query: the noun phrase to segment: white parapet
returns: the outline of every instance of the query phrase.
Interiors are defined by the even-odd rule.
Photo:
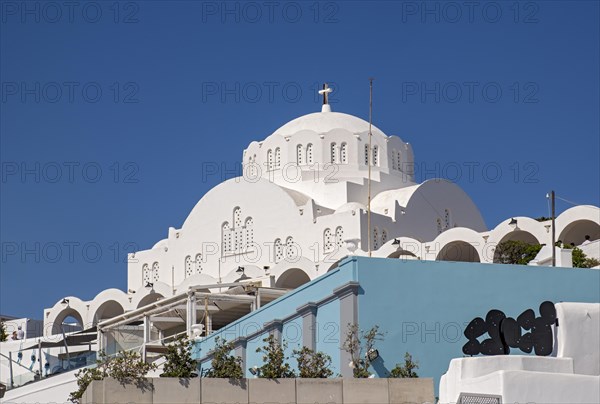
[[[559,404],[584,403],[600,403],[600,303],[559,303],[555,305],[558,321],[555,334],[556,342],[553,356],[547,357],[516,355],[485,356],[453,359],[446,374],[440,379],[440,404],[457,403],[461,395],[484,396],[496,396],[504,403],[530,402]]]

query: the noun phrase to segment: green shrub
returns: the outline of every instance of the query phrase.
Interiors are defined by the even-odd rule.
[[[496,247],[494,254],[494,262],[505,264],[511,264],[526,265],[537,256],[542,247],[540,244],[531,244],[523,241],[511,240],[510,240],[499,243]]]
[[[331,365],[331,357],[328,355],[320,351],[316,352],[306,347],[302,347],[302,349],[293,351],[293,356],[298,360],[298,365],[299,377],[304,378],[329,378],[333,373],[330,369]]]
[[[375,342],[383,340],[383,333],[379,332],[379,327],[377,325],[366,331],[360,330],[357,324],[348,324],[348,328],[345,340],[342,346],[343,349],[351,355],[351,362],[350,364],[353,369],[353,376],[356,378],[367,378],[371,375],[368,370],[370,366],[371,362],[368,356],[363,354],[375,349]]]
[[[145,377],[149,371],[156,369],[156,365],[145,363],[137,352],[129,351],[122,351],[113,357],[108,357],[102,352],[99,353],[99,358],[96,362],[96,366],[82,369],[75,374],[77,381],[78,390],[70,393],[69,400],[74,403],[79,403],[90,383],[95,380],[102,380],[107,377],[113,378],[121,384],[133,384],[142,389],[146,388]]]
[[[197,377],[197,362],[191,357],[192,345],[189,341],[186,336],[181,336],[172,344],[167,346],[167,351],[164,357],[166,361],[163,367],[163,372],[159,377],[169,377],[188,378]]]
[[[283,346],[278,342],[272,334],[262,340],[267,344],[266,346],[257,348],[256,352],[260,352],[263,353],[263,360],[264,364],[258,369],[258,376],[262,378],[276,379],[277,378],[291,378],[295,377],[295,373],[287,362],[289,358],[285,356],[284,350],[288,346],[284,342]]]
[[[390,378],[418,378],[418,374],[414,370],[419,368],[417,363],[413,361],[412,356],[406,351],[404,359],[404,365],[396,364],[395,368],[390,371]]]
[[[226,378],[239,379],[243,378],[242,359],[236,356],[230,355],[230,353],[234,348],[234,344],[216,336],[215,341],[215,347],[212,352],[213,356],[211,363],[212,368],[207,371],[204,375],[205,377],[214,378]]]

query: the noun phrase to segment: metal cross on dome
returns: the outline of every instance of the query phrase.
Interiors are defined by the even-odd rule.
[[[332,88],[329,87],[327,83],[324,83],[323,85],[323,89],[318,91],[319,94],[323,95],[323,105],[328,105],[328,94],[332,92]]]

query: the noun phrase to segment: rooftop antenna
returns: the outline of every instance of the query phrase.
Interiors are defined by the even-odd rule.
[[[318,91],[318,93],[322,95],[323,99],[322,112],[331,112],[331,107],[328,101],[328,94],[332,92],[332,89],[328,86],[327,82],[323,84],[323,89]]]
[[[551,237],[552,253],[552,267],[556,267],[556,245],[555,222],[555,192],[553,189],[549,194],[545,195],[551,200],[551,219],[552,233]]]
[[[372,154],[372,103],[373,77],[369,78],[370,87],[369,108],[369,132],[368,155],[368,192],[367,215],[367,221],[368,233],[367,237],[368,245],[368,256],[371,257],[372,256],[371,245],[371,176]]]

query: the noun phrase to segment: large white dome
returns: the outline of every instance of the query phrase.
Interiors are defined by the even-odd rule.
[[[369,127],[369,123],[362,119],[352,115],[336,112],[317,112],[301,116],[285,124],[275,131],[272,135],[291,136],[303,130],[309,130],[320,134],[329,132],[336,129],[343,129],[355,134],[364,133],[368,133]],[[377,135],[386,136],[381,130],[372,125],[372,134]]]

